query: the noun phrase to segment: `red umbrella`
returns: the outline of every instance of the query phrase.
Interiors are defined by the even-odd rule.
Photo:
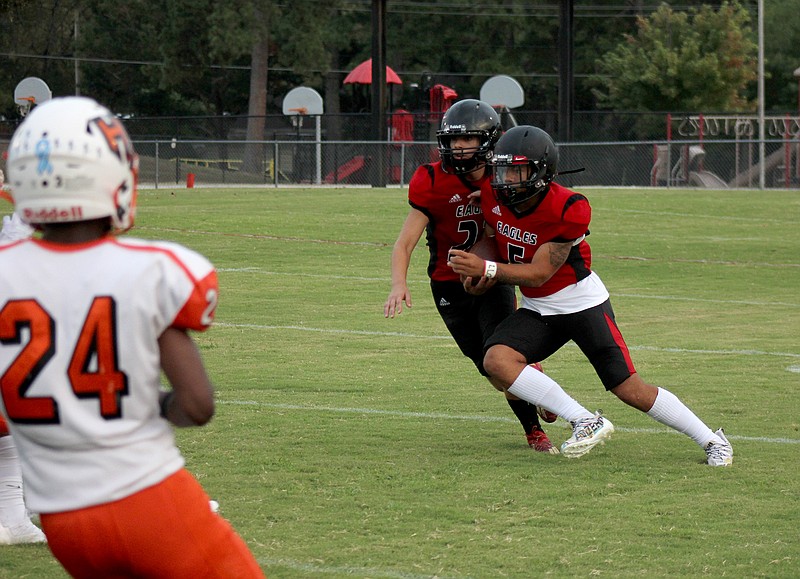
[[[368,59],[357,66],[348,74],[344,80],[344,84],[372,84],[372,59]],[[400,77],[388,66],[386,66],[386,80],[387,84],[402,84]]]

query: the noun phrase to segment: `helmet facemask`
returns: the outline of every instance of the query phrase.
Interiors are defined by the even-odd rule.
[[[491,185],[497,199],[502,205],[519,210],[519,205],[525,203],[526,207],[521,211],[528,211],[537,206],[548,192],[552,181],[557,173],[559,157],[558,149],[550,136],[543,130],[530,125],[521,125],[509,129],[499,140],[494,150],[494,155],[491,161]],[[526,203],[531,199],[536,199],[535,203]]]
[[[466,99],[456,103],[445,112],[440,128],[437,132],[438,149],[444,171],[453,174],[468,174],[485,167],[492,155],[493,149],[502,132],[502,127],[498,113],[487,103],[473,99]],[[453,141],[460,137],[476,137],[478,142],[477,146],[472,148],[453,147]]]
[[[502,154],[493,156],[491,164],[491,186],[499,202],[504,206],[513,207],[529,200],[547,191],[554,176],[544,158],[533,160],[521,155]]]
[[[437,137],[439,144],[438,150],[442,161],[443,170],[448,173],[457,174],[467,174],[485,167],[492,154],[491,148],[493,144],[485,132],[466,132],[460,133],[452,132],[444,133],[440,131]],[[479,141],[478,146],[465,148],[451,146],[453,140],[458,137],[476,137]]]

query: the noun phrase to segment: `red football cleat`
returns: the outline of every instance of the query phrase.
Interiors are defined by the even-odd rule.
[[[533,427],[535,428],[528,434],[526,436],[529,446],[536,451],[552,454],[559,454],[559,450],[555,447],[554,447],[544,431],[540,428]]]

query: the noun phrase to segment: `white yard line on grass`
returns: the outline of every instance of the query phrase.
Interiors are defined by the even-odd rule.
[[[676,301],[723,304],[742,305],[786,307],[800,308],[800,302],[778,302],[754,300],[728,300],[662,295],[655,295],[620,293],[613,293],[612,297],[622,297],[638,299],[648,299],[666,301]],[[334,279],[358,281],[371,281],[390,284],[390,278],[321,274],[310,274],[294,272],[282,272],[266,271],[253,267],[243,268],[218,268],[217,271],[221,273],[255,273],[260,275],[302,277],[316,279]],[[429,285],[429,280],[425,279],[412,280],[409,283],[415,283]],[[793,268],[796,264],[790,264]]]
[[[383,410],[370,408],[338,407],[259,402],[252,400],[228,400],[220,399],[217,403],[241,406],[250,406],[283,410],[361,414],[402,417],[400,418],[451,420],[481,422],[491,422],[518,423],[515,418],[499,416],[464,415],[405,411]],[[784,444],[800,444],[800,439],[759,437],[726,434],[727,438],[735,440]],[[640,434],[682,434],[672,429],[648,428],[628,428],[615,426],[616,431]],[[563,420],[559,419],[559,424],[563,424]]]
[[[626,213],[659,216],[682,217],[696,219],[700,219],[704,221],[734,221],[749,222],[757,224],[775,224],[794,225],[796,222],[790,219],[767,219],[757,216],[751,217],[739,216],[709,215],[675,212],[657,211],[630,209],[612,208],[601,207],[593,210],[593,212],[601,213],[605,212],[620,213]]]
[[[286,330],[335,334],[339,335],[374,336],[445,340],[452,340],[452,336],[438,335],[423,335],[408,333],[342,329],[321,328],[289,325],[270,325],[216,322],[215,326],[226,328],[240,328],[268,330]],[[706,354],[713,355],[741,355],[786,357],[800,359],[800,353],[774,352],[755,350],[716,350],[656,347],[650,346],[629,346],[629,350],[654,351],[677,353]],[[571,342],[568,347],[576,347]]]
[[[470,579],[468,575],[449,576],[439,575],[438,573],[423,575],[388,569],[382,569],[345,566],[327,566],[283,559],[259,558],[258,564],[269,567],[280,567],[308,573],[345,575],[357,577],[370,577],[394,579],[457,579]]]

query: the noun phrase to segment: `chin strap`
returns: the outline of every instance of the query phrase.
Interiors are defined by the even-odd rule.
[[[582,172],[586,170],[585,168],[578,168],[580,169],[576,169],[564,171],[560,171],[556,173],[556,176],[562,175],[571,174]]]

